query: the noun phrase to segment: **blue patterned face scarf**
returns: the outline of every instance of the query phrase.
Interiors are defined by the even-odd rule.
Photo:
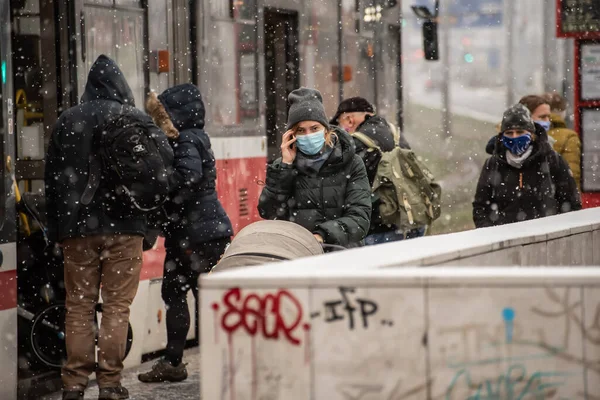
[[[530,133],[528,133],[515,138],[510,138],[503,135],[502,140],[503,145],[513,154],[519,156],[523,154],[529,147],[532,141],[532,137]]]

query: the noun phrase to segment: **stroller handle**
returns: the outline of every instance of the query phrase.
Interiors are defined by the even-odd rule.
[[[346,250],[346,248],[344,246],[331,244],[321,243],[321,245],[325,253],[328,253],[333,252]]]

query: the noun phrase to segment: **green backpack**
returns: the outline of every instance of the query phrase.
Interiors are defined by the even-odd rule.
[[[375,142],[366,135],[360,132],[355,132],[352,136],[359,140],[372,151],[381,151],[382,157],[378,165],[372,191],[381,202],[379,210],[383,223],[393,225],[404,232],[424,226],[430,226],[441,214],[441,186],[434,182],[434,176],[422,162],[418,160],[413,151],[403,149],[397,146],[392,151],[382,152]]]

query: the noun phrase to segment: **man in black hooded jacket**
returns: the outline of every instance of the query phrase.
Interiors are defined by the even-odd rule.
[[[142,261],[142,242],[147,230],[146,216],[123,219],[106,214],[106,199],[112,194],[102,181],[91,202],[87,205],[82,204],[81,198],[88,182],[89,158],[94,146],[94,132],[111,117],[121,114],[133,115],[146,123],[149,130],[156,140],[165,165],[170,166],[173,162],[173,153],[164,134],[145,113],[135,108],[133,94],[122,72],[113,60],[101,54],[91,68],[80,105],[68,109],[60,116],[54,128],[46,157],[45,178],[48,224],[50,239],[63,247],[67,314],[65,324],[67,359],[62,371],[63,399],[82,399],[90,374],[95,371],[100,392],[99,399],[128,399],[128,392],[121,384],[122,362],[125,354],[130,306],[137,291]],[[94,317],[101,284],[103,304],[101,325],[98,334],[98,363],[96,368]]]
[[[574,179],[566,162],[549,144],[546,130],[532,120],[529,110],[521,104],[517,104],[505,111],[499,134],[495,138],[493,155],[486,160],[479,179],[473,204],[473,220],[477,228],[490,227],[539,218],[581,209],[581,199]]]

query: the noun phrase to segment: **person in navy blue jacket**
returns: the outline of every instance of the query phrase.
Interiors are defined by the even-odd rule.
[[[230,241],[233,231],[231,223],[217,196],[216,187],[216,167],[209,136],[204,130],[205,109],[201,94],[197,87],[191,84],[181,84],[164,91],[160,96],[151,93],[146,105],[149,113],[160,128],[165,132],[174,151],[173,173],[169,185],[171,190],[170,199],[165,206],[168,222],[164,225],[166,256],[162,289],[162,297],[166,305],[167,345],[165,357],[157,362],[151,370],[138,376],[142,382],[181,381],[187,379],[187,371],[182,359],[185,344],[190,325],[190,318],[187,301],[187,292],[191,289],[197,301],[197,280],[200,274],[208,272],[216,265]]]

